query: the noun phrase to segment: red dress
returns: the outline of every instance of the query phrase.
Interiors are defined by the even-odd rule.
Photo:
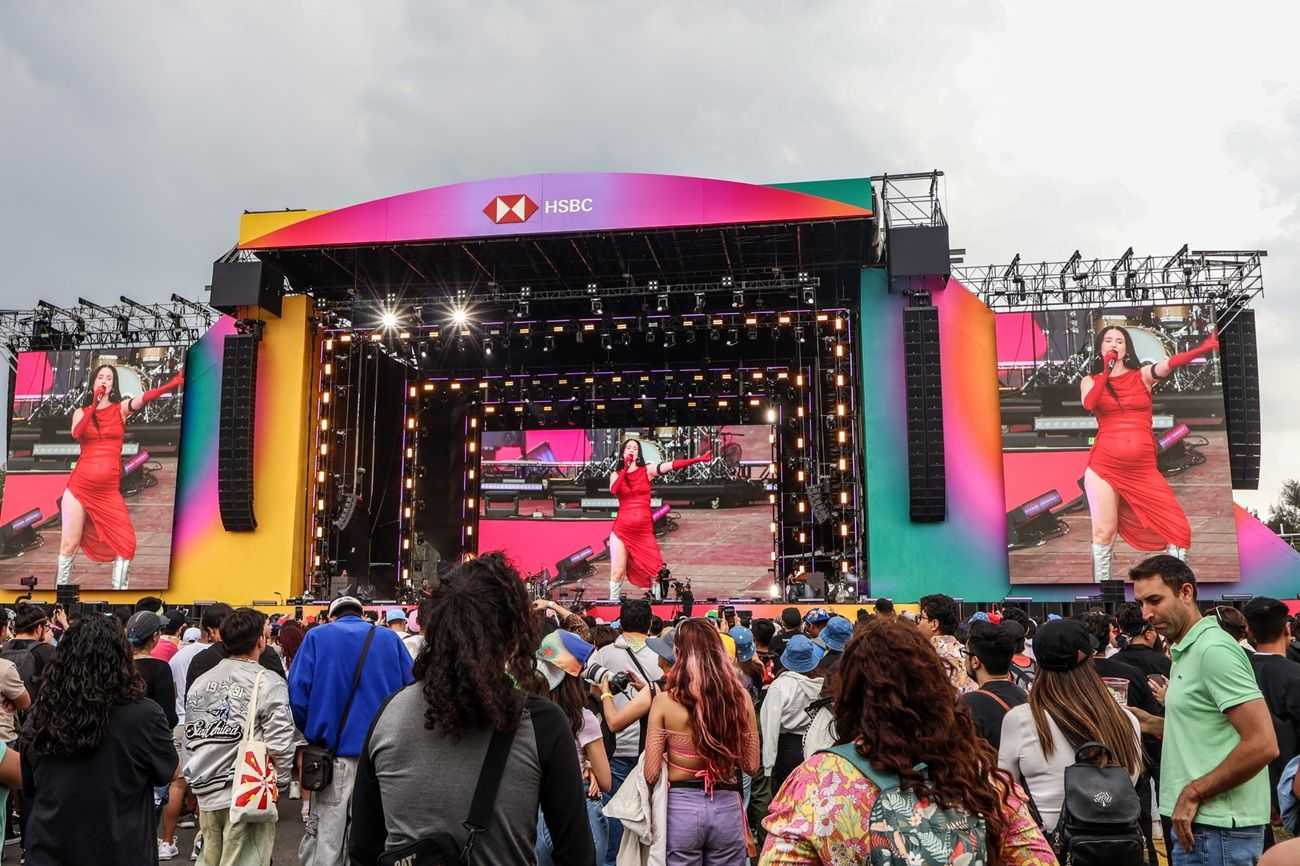
[[[1131,370],[1121,376],[1109,378],[1111,389],[1101,385],[1103,392],[1095,412],[1099,427],[1089,458],[1088,466],[1114,489],[1119,498],[1119,535],[1134,549],[1142,551],[1164,551],[1169,544],[1185,549],[1191,547],[1191,529],[1186,515],[1157,465],[1157,449],[1152,430],[1152,399],[1139,370]]]
[[[110,562],[116,557],[132,560],[136,550],[136,536],[120,491],[121,456],[125,427],[121,404],[113,404],[95,411],[95,418],[85,423],[80,438],[80,455],[68,482],[68,489],[84,508],[86,519],[80,545],[87,557],[97,562]]]
[[[642,467],[632,474],[620,469],[619,475],[622,482],[618,496],[619,508],[612,532],[623,544],[627,552],[627,577],[636,586],[649,587],[664,564],[653,530],[653,521],[650,503],[651,483],[646,469]]]

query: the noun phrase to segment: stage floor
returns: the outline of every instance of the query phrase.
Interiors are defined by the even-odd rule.
[[[1191,525],[1193,542],[1187,559],[1199,582],[1235,582],[1241,578],[1225,432],[1196,430],[1192,435],[1205,437],[1209,444],[1198,449],[1207,461],[1173,476],[1166,476]],[[1069,525],[1069,532],[1038,547],[1009,552],[1012,585],[1090,583],[1092,574],[1091,523],[1088,511],[1084,509],[1060,517]],[[1077,465],[1044,466],[1033,478],[1038,492],[1054,487],[1070,498],[1079,490],[1076,483],[1087,463],[1087,451],[1066,454],[1076,458]],[[1129,568],[1153,553],[1136,551],[1118,538],[1114,549],[1113,577],[1126,577]],[[1017,456],[1032,459],[1040,455],[1030,451]],[[1060,454],[1046,454],[1057,459],[1061,463]]]
[[[176,456],[155,458],[161,468],[153,474],[158,483],[126,499],[128,513],[137,535],[137,552],[130,571],[129,586],[131,590],[160,590],[168,588],[176,477]],[[22,590],[19,580],[30,575],[38,577],[38,589],[52,589],[55,584],[60,531],[57,523],[38,532],[44,544],[17,557],[0,559],[0,588]],[[72,581],[80,585],[82,592],[111,589],[112,563],[96,563],[78,553],[73,568]],[[14,484],[25,477],[48,479],[49,476],[9,475],[5,482],[10,496]],[[41,490],[42,498],[58,497],[66,485],[66,481],[52,492]],[[54,503],[41,501],[38,505],[48,514],[54,513]]]

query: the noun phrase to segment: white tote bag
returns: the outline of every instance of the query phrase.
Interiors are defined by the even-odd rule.
[[[246,720],[234,765],[231,805],[229,812],[229,824],[274,822],[278,820],[278,789],[275,769],[265,743],[254,739],[256,712],[264,671],[259,671],[249,703]]]

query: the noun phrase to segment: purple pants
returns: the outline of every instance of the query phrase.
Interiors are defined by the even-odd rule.
[[[747,861],[743,806],[740,791],[716,790],[711,798],[701,789],[670,786],[668,793],[666,855],[667,866],[745,866]]]

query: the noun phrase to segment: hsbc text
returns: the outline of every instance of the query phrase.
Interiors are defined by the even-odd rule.
[[[569,199],[547,200],[543,202],[544,214],[561,214],[568,213],[589,212],[593,211],[593,198],[570,198]]]

